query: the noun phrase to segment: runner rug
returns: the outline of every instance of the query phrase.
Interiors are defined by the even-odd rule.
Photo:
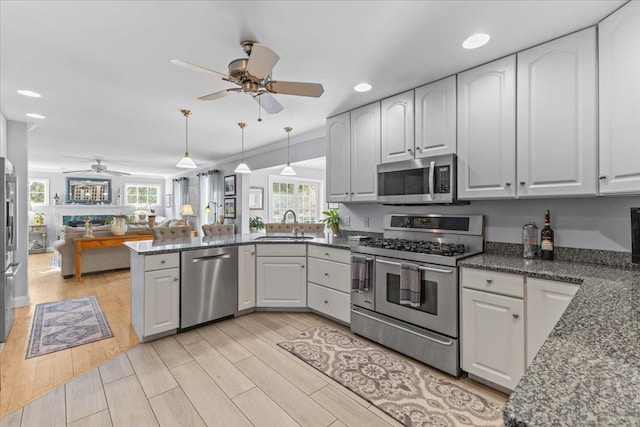
[[[381,349],[366,344],[355,338],[322,326],[316,326],[301,334],[298,338],[278,343],[278,345],[312,366],[340,383],[407,426],[502,426],[501,406],[469,391],[440,374]]]
[[[26,358],[29,358],[112,337],[113,333],[94,295],[80,298],[71,299],[55,302],[44,303],[36,305],[33,323]]]

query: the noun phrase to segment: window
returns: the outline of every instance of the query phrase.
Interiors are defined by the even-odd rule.
[[[296,212],[298,222],[303,223],[314,223],[319,221],[320,191],[320,181],[306,180],[291,180],[278,176],[270,176],[270,188],[271,192],[270,197],[271,201],[270,206],[270,220],[274,222],[278,222],[282,221],[283,215],[289,208]]]
[[[147,204],[151,206],[160,204],[161,187],[159,185],[143,184],[125,184],[126,204]]]
[[[48,179],[44,179],[31,178],[29,181],[29,199],[32,206],[49,206],[49,183]]]

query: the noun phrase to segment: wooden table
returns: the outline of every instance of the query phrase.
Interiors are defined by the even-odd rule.
[[[75,247],[76,251],[75,260],[75,272],[76,282],[81,280],[82,251],[86,249],[95,249],[121,246],[125,241],[152,240],[154,235],[150,234],[132,234],[130,235],[95,237],[81,237],[75,238]]]

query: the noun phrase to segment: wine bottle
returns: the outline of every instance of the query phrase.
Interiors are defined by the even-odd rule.
[[[544,227],[541,232],[541,256],[543,260],[554,260],[554,232],[550,225],[550,210],[547,210],[545,215],[544,222]]]

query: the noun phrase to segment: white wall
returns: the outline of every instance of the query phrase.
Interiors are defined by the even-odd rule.
[[[340,216],[350,216],[351,226],[341,226],[346,230],[356,230],[382,232],[382,215],[389,213],[425,213],[480,214],[485,215],[485,239],[489,241],[515,243],[521,243],[522,225],[533,220],[542,230],[545,210],[551,209],[551,225],[555,232],[555,241],[558,246],[631,252],[631,235],[630,208],[640,206],[640,196],[633,197],[608,197],[489,201],[473,201],[468,206],[422,206],[418,207],[402,206],[387,206],[375,204],[356,204],[340,205]],[[364,226],[365,218],[369,218],[369,228]]]
[[[7,157],[7,122],[5,117],[0,113],[0,157]]]

